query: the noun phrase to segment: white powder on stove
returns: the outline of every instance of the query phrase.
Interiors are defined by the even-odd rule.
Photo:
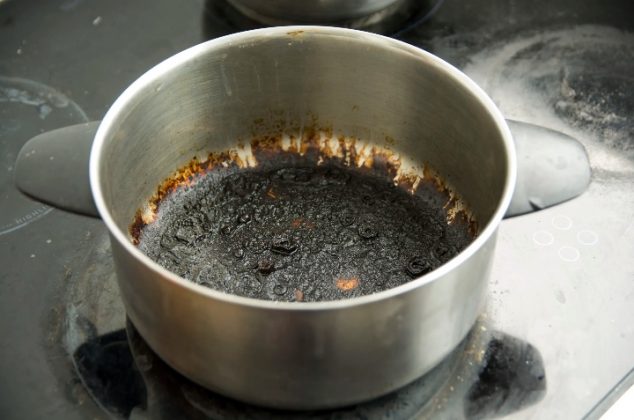
[[[632,162],[634,155],[633,123],[629,114],[632,101],[631,81],[634,76],[630,72],[634,58],[634,34],[603,26],[585,25],[569,28],[520,34],[513,40],[493,45],[472,55],[464,71],[489,94],[506,117],[542,125],[568,134],[580,140],[588,150],[596,174],[612,175],[634,172]]]

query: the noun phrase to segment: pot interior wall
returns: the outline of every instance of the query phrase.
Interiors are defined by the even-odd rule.
[[[303,130],[310,126],[331,128],[337,133],[356,137],[373,144],[384,145],[419,164],[429,164],[463,197],[483,228],[494,213],[503,192],[508,164],[500,130],[479,99],[452,76],[448,75],[436,61],[390,41],[361,33],[350,35],[324,34],[307,32],[288,32],[282,36],[243,36],[240,43],[217,40],[191,49],[153,70],[132,88],[141,90],[118,103],[117,117],[108,130],[99,169],[104,197],[119,228],[126,233],[137,209],[144,205],[164,179],[195,156],[199,157],[234,146],[237,141],[247,142],[256,134]]]

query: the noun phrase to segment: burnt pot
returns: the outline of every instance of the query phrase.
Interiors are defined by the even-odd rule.
[[[90,179],[96,205],[109,230],[120,290],[128,316],[152,349],[177,371],[209,388],[236,399],[267,406],[300,409],[334,407],[371,399],[407,384],[432,368],[464,338],[481,310],[498,226],[510,201],[515,178],[515,156],[509,128],[489,98],[467,77],[441,60],[418,49],[387,38],[343,29],[276,28],[248,32],[214,40],[184,51],[152,69],[126,90],[110,109],[98,129],[91,154]],[[302,303],[265,302],[221,293],[195,284],[169,272],[140,252],[130,241],[128,229],[137,209],[143,206],[164,178],[197,154],[234,147],[237,139],[248,139],[254,121],[279,112],[286,122],[301,121],[310,115],[344,133],[371,141],[388,135],[397,140],[393,149],[415,161],[429,163],[460,192],[483,228],[477,239],[454,259],[430,273],[403,286],[372,295],[336,302]]]
[[[219,38],[191,48],[164,61],[135,81],[116,101],[98,126],[90,154],[90,188],[97,210],[108,228],[120,291],[129,318],[152,349],[175,370],[210,389],[242,401],[276,408],[305,409],[336,407],[371,399],[399,388],[431,370],[466,336],[482,309],[499,224],[509,208],[516,179],[516,154],[508,125],[487,95],[464,74],[440,59],[417,48],[387,37],[346,29],[304,26],[260,29]],[[361,297],[329,302],[271,302],[230,295],[195,284],[168,271],[142,253],[131,241],[129,230],[138,208],[143,208],[164,179],[195,156],[226,150],[259,134],[310,124],[330,127],[335,132],[387,148],[414,165],[431,165],[463,198],[481,227],[478,237],[458,255],[435,270],[400,287]],[[64,197],[58,190],[37,187],[47,183],[86,190],[69,163],[39,175],[41,153],[27,153],[35,147],[45,148],[56,142],[32,139],[17,159],[18,186],[24,191],[72,210],[91,213],[92,201]],[[98,124],[66,129],[58,144],[88,135]],[[558,171],[569,156],[586,163],[584,151],[568,138],[561,140],[575,151],[555,160]],[[75,142],[76,146],[63,148],[74,163],[89,142]],[[519,214],[539,201],[513,197]],[[578,183],[579,189],[587,185],[589,170]],[[560,175],[566,188],[575,183]],[[552,205],[548,193],[540,201]],[[566,199],[581,192],[569,190]],[[533,191],[522,183],[521,191]],[[536,178],[546,170],[534,171]],[[67,183],[55,177],[66,176]]]

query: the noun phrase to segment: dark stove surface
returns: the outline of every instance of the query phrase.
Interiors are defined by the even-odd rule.
[[[89,119],[99,119],[122,90],[152,65],[193,44],[242,29],[240,19],[228,20],[224,1],[130,1],[122,4],[101,0],[59,0],[47,2],[0,0],[0,326],[4,338],[0,347],[0,413],[3,418],[218,418],[487,418],[507,415],[514,418],[580,418],[590,412],[634,366],[634,265],[634,98],[631,86],[634,73],[634,15],[630,1],[563,0],[522,2],[510,0],[446,0],[434,15],[398,36],[436,54],[464,70],[487,91],[506,116],[554,128],[578,138],[589,152],[594,178],[585,195],[556,207],[505,221],[500,228],[496,258],[491,277],[488,308],[464,343],[434,371],[395,394],[355,407],[330,412],[295,413],[267,411],[228,400],[196,386],[165,366],[147,347],[126,320],[112,270],[107,234],[99,221],[54,210],[21,196],[12,184],[13,161],[22,144],[36,133]]]

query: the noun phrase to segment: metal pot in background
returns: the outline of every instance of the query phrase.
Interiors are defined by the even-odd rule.
[[[463,339],[481,311],[499,223],[505,214],[519,214],[577,196],[587,185],[590,174],[584,150],[579,143],[558,133],[521,123],[511,123],[520,155],[516,155],[510,129],[490,99],[465,75],[437,57],[394,39],[348,29],[302,26],[263,29],[231,35],[200,44],[170,58],[144,74],[118,98],[101,123],[60,130],[33,138],[21,151],[15,175],[19,188],[31,195],[88,214],[95,210],[89,192],[109,231],[119,285],[127,314],[152,349],[174,369],[212,390],[246,402],[278,408],[304,409],[336,407],[371,399],[397,389],[430,370]],[[128,226],[162,180],[195,156],[225,150],[250,137],[254,121],[269,120],[272,128],[279,122],[289,127],[304,123],[308,114],[338,132],[377,144],[390,137],[392,150],[416,163],[428,163],[442,174],[470,205],[482,228],[479,237],[454,259],[430,273],[401,286],[372,295],[332,302],[304,303],[269,302],[225,294],[195,284],[169,272],[140,252],[129,240]],[[98,128],[90,154],[90,186],[76,174],[84,168],[89,143],[97,124]],[[516,180],[516,158],[519,158],[518,195],[512,195]],[[68,192],[69,176],[77,184]]]
[[[325,24],[359,19],[405,2],[404,0],[306,0],[302,1],[286,0],[268,0],[264,1],[252,0],[227,0],[231,5],[246,15],[257,21],[273,25],[287,23]]]
[[[250,0],[226,0],[222,12],[235,26],[244,29],[254,29],[262,26],[293,25],[313,24],[318,25],[327,25],[364,30],[398,37],[431,18],[443,4],[444,0],[355,0],[351,1],[341,0],[313,0],[298,2],[287,0],[258,1]]]

